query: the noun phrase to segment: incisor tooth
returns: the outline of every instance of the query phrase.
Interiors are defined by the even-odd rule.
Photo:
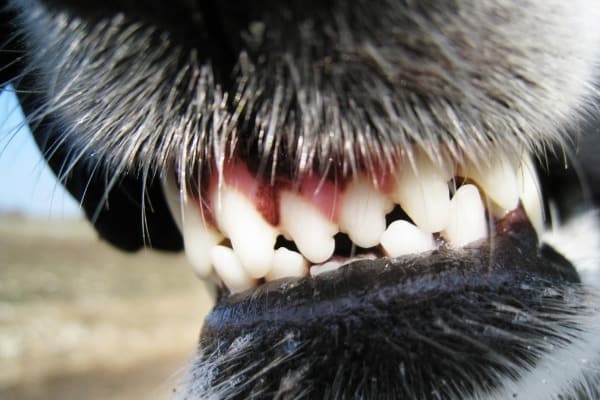
[[[394,257],[398,257],[403,255],[423,252],[433,250],[437,247],[432,234],[423,231],[416,226],[405,220],[397,220],[392,223],[381,236],[381,245],[389,256]]]
[[[206,278],[210,275],[212,268],[210,253],[211,248],[223,240],[223,236],[214,228],[207,225],[203,217],[199,208],[193,200],[180,194],[174,179],[169,174],[162,182],[164,194],[172,215],[182,234],[184,242],[184,247],[186,256],[196,274],[201,278]]]
[[[235,252],[228,247],[219,245],[212,248],[210,252],[211,260],[218,275],[229,290],[233,293],[240,292],[254,286],[254,281],[242,266]]]
[[[481,188],[485,195],[503,209],[505,213],[516,208],[518,204],[519,195],[515,167],[513,162],[506,156],[494,157],[488,164],[476,165],[470,161],[461,171],[463,177],[471,179],[477,183]]]
[[[251,277],[256,278],[264,277],[271,268],[276,238],[278,234],[277,229],[268,223],[256,209],[253,203],[238,191],[223,185],[220,191],[216,191],[213,202],[217,224],[222,232],[230,239],[232,246],[242,265]]]
[[[280,226],[287,236],[291,237],[302,254],[309,260],[314,263],[321,263],[330,258],[334,251],[335,246],[335,242],[333,237],[338,231],[336,224],[329,220],[317,209],[310,203],[297,194],[287,191],[282,191],[280,195]]]
[[[480,239],[486,238],[488,233],[484,206],[479,191],[476,186],[469,184],[459,187],[451,201],[448,225],[446,229],[442,234],[449,242],[452,247],[458,248]]]
[[[366,177],[358,177],[349,184],[343,195],[339,212],[339,223],[340,231],[347,233],[350,238],[356,245],[366,248],[376,246],[382,233],[384,232],[386,225],[385,215],[393,209],[393,203],[380,192],[374,188]]]
[[[296,276],[305,276],[308,268],[308,261],[299,253],[282,247],[275,250],[272,268],[266,276],[266,280],[273,280],[285,277]]]
[[[447,225],[450,202],[448,185],[448,181],[454,173],[450,167],[439,166],[435,164],[422,151],[416,151],[414,158],[414,165],[416,169],[408,162],[401,167],[392,196],[393,200],[398,203],[420,229],[431,233],[443,230]]]
[[[536,172],[536,171],[530,158],[526,157],[521,163],[517,172],[518,188],[522,205],[532,225],[538,234],[539,235],[542,233],[544,225],[544,218],[543,205],[540,187]]]

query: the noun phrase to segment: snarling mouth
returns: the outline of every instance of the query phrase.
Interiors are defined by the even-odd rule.
[[[186,253],[197,274],[203,278],[212,278],[228,292],[235,293],[254,287],[263,282],[289,277],[314,276],[343,267],[357,260],[391,259],[410,255],[462,249],[487,243],[492,249],[496,236],[509,234],[519,225],[528,220],[539,233],[543,226],[543,211],[539,185],[534,168],[528,157],[516,158],[497,156],[477,166],[472,161],[458,162],[448,157],[440,157],[435,161],[420,150],[398,163],[394,171],[381,169],[377,172],[356,173],[349,177],[321,176],[309,172],[297,177],[281,174],[264,177],[252,170],[243,159],[233,159],[203,175],[195,185],[181,185],[176,176],[168,176],[164,184],[169,204],[183,234]]]
[[[393,172],[360,172],[341,180],[309,173],[293,180],[289,175],[264,177],[236,157],[204,174],[195,185],[181,182],[176,173],[164,180],[164,190],[183,235],[187,256],[199,276],[213,280],[220,289],[217,304],[204,323],[199,354],[190,372],[193,382],[190,395],[201,398],[222,389],[229,396],[267,398],[286,391],[286,382],[312,382],[307,389],[311,396],[326,397],[336,382],[349,384],[330,397],[389,398],[435,398],[441,381],[449,384],[444,390],[457,396],[485,394],[503,386],[503,379],[516,379],[547,350],[548,343],[560,347],[570,339],[557,333],[563,328],[578,329],[567,319],[572,311],[563,308],[565,296],[577,297],[577,274],[569,262],[537,239],[544,226],[541,192],[534,168],[527,155],[519,159],[498,155],[481,164],[444,158],[434,160],[417,150]]]

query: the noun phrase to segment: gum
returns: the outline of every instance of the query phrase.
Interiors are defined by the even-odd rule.
[[[222,172],[223,184],[240,192],[254,204],[257,210],[271,225],[275,226],[279,225],[279,203],[280,193],[285,190],[297,193],[317,208],[324,217],[336,223],[338,219],[340,201],[343,192],[344,182],[340,184],[311,175],[307,175],[293,182],[286,178],[276,178],[273,184],[252,173],[244,162],[236,161],[223,166]],[[211,177],[208,190],[203,197],[210,199],[219,197],[214,195],[220,186],[218,173]],[[215,207],[209,204],[202,208],[208,221],[214,221],[211,210]]]

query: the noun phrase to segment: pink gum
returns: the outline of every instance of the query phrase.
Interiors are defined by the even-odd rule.
[[[294,183],[286,178],[277,179],[272,185],[266,180],[256,176],[250,172],[246,164],[240,161],[224,164],[223,171],[224,184],[240,192],[252,202],[267,221],[274,226],[279,225],[279,203],[280,193],[285,190],[296,192],[312,204],[329,220],[337,222],[339,206],[345,182],[335,184],[328,180],[312,175],[306,175]],[[214,195],[219,186],[218,178],[216,174],[211,177],[208,189],[204,194],[206,199],[213,199],[219,197]],[[214,221],[211,210],[213,205],[209,204],[204,209],[208,221]]]

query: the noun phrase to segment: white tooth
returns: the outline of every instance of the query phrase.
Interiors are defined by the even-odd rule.
[[[507,212],[516,208],[518,204],[519,194],[516,173],[514,164],[508,157],[500,156],[491,158],[490,163],[485,163],[481,165],[476,165],[470,162],[463,168],[462,173],[465,178],[469,178],[476,182],[481,188],[484,193],[502,209]]]
[[[543,205],[540,187],[535,168],[529,157],[526,157],[521,163],[517,172],[518,188],[520,194],[520,198],[524,209],[532,225],[538,234],[538,235],[542,233],[544,225],[544,218]]]
[[[181,233],[183,229],[182,224],[182,212],[180,191],[177,186],[175,179],[172,173],[170,172],[161,178],[161,182],[164,195],[171,214]]]
[[[275,243],[278,232],[276,228],[269,224],[256,209],[253,203],[238,191],[224,185],[222,189],[216,192],[213,202],[217,223],[221,231],[230,239],[233,248],[243,266],[251,277],[256,278],[264,277],[271,268]]]
[[[432,234],[421,230],[416,226],[405,220],[398,220],[393,222],[381,236],[381,245],[389,256],[393,257],[397,257],[408,254],[413,254],[433,250],[437,247]]]
[[[327,272],[334,271],[340,268],[343,264],[343,262],[338,260],[334,260],[326,262],[320,265],[315,265],[310,268],[310,275],[313,277]]]
[[[380,236],[384,232],[386,224],[385,216],[393,207],[393,203],[373,187],[367,178],[363,177],[359,177],[351,182],[346,189],[341,202],[339,218],[339,226],[341,231],[347,233],[350,238],[356,245],[366,248],[372,247],[378,244]]]
[[[215,229],[207,225],[201,216],[199,210],[188,201],[184,204],[183,221],[183,230],[184,246],[186,255],[196,274],[202,278],[206,278],[212,270],[210,256],[210,249],[223,240],[223,236]]]
[[[255,282],[247,273],[245,269],[241,264],[235,252],[228,247],[219,245],[212,248],[210,252],[211,260],[218,275],[229,290],[233,293],[240,292],[249,288],[253,287]]]
[[[442,234],[449,242],[452,247],[458,248],[480,239],[486,238],[488,233],[484,206],[478,188],[471,184],[467,184],[458,188],[451,201],[448,226]]]
[[[316,208],[309,202],[297,194],[287,191],[282,191],[280,197],[280,225],[283,231],[292,238],[300,251],[307,259],[313,263],[321,263],[330,258],[334,251],[335,243],[333,237],[338,231],[336,224],[329,220]]]
[[[308,268],[308,261],[299,253],[282,247],[275,250],[272,268],[269,272],[266,277],[267,280],[272,280],[292,276],[305,276]]]
[[[435,164],[421,151],[416,151],[414,162],[415,169],[409,162],[400,167],[399,175],[396,182],[396,186],[392,194],[393,200],[398,203],[420,229],[430,233],[442,231],[447,225],[450,202],[448,185],[448,181],[453,174],[452,168],[445,166],[439,166]]]
[[[195,273],[201,278],[206,278],[210,275],[212,268],[210,253],[211,248],[223,240],[223,236],[214,228],[207,225],[198,206],[189,197],[180,198],[180,194],[174,179],[170,178],[163,179],[163,190],[172,215],[181,232],[183,237],[186,256],[192,266]]]
[[[326,272],[333,271],[352,263],[363,260],[376,260],[377,256],[371,253],[361,254],[350,258],[344,259],[338,258],[325,262],[326,263],[311,266],[310,271],[310,276],[316,276]]]

